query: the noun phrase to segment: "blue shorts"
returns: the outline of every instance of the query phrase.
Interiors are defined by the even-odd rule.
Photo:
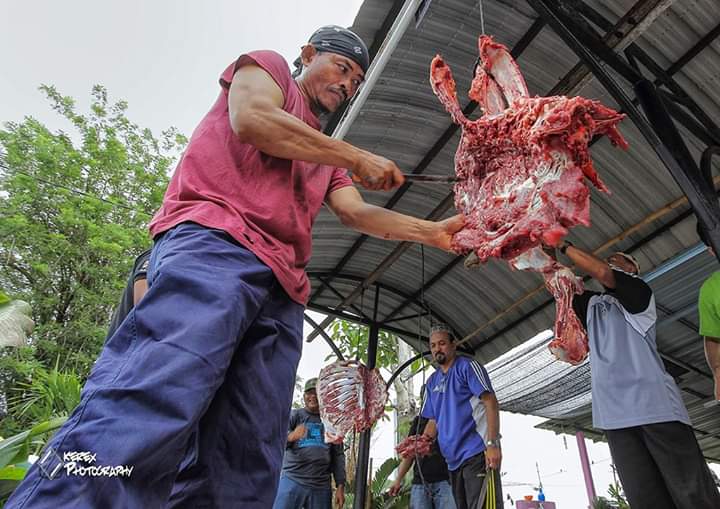
[[[106,344],[84,387],[80,404],[55,435],[8,502],[5,508],[160,508],[165,506],[271,508],[281,469],[296,370],[301,351],[303,307],[288,297],[269,268],[224,232],[185,222],[160,236],[154,246],[148,272],[149,291]]]

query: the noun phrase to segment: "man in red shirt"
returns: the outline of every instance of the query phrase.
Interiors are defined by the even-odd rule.
[[[325,203],[346,226],[383,239],[415,241],[449,251],[452,234],[463,226],[459,216],[440,222],[425,221],[365,203],[345,172],[349,168],[355,181],[371,190],[390,190],[403,184],[403,175],[392,161],[321,134],[318,116],[334,111],[358,90],[368,66],[368,50],[357,35],[338,26],[321,27],[302,49],[296,80],[280,55],[269,50],[244,53],[221,74],[219,98],[194,131],[149,229],[155,240],[147,275],[149,290],[102,350],[78,408],[55,436],[8,503],[7,508],[93,508],[218,507],[271,508],[280,471],[297,364],[301,353],[303,312],[311,287],[304,271],[311,254],[311,226],[321,206]],[[79,475],[67,465],[75,457],[88,473],[106,467],[133,467],[130,475]]]

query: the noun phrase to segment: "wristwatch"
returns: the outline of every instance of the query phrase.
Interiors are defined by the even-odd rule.
[[[569,241],[565,240],[559,249],[562,254],[565,255],[566,253],[567,248],[571,246],[574,246],[574,244]]]
[[[502,437],[499,433],[495,439],[490,439],[486,441],[486,446],[489,447],[500,447]]]

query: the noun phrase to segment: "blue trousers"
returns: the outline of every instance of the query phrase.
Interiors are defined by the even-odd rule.
[[[106,344],[84,388],[80,404],[58,432],[7,503],[6,508],[100,508],[104,509],[189,507],[265,509],[272,506],[281,468],[296,370],[301,351],[303,307],[289,299],[268,267],[223,232],[186,222],[160,236],[154,247],[148,272],[149,291]],[[93,475],[68,468],[68,464],[81,453],[81,467],[133,467],[130,475]]]
[[[280,481],[275,501],[272,507],[274,509],[332,509],[332,492],[330,487],[324,488],[315,488],[302,485],[286,476],[282,474]]]
[[[410,509],[456,509],[455,501],[453,496],[452,489],[448,481],[438,481],[438,482],[422,484],[413,484],[411,488],[410,503]]]

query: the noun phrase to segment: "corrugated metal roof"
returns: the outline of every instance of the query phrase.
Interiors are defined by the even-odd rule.
[[[457,80],[461,105],[468,104],[467,93],[476,57],[480,22],[478,2],[455,0],[433,0],[419,28],[412,27],[404,35],[345,140],[394,160],[407,172],[416,167],[452,123],[430,88],[428,78],[430,61],[437,52],[442,54]],[[480,360],[487,362],[553,324],[554,308],[545,290],[527,296],[542,283],[538,275],[512,271],[503,263],[492,261],[477,269],[467,270],[459,262],[423,294],[428,306],[463,336],[487,324],[471,342]],[[583,249],[594,250],[683,196],[676,183],[632,123],[626,119],[620,128],[630,145],[629,151],[617,150],[605,138],[591,147],[596,168],[612,192],[611,196],[592,191],[592,228],[576,228],[569,238]],[[675,1],[635,42],[666,69],[720,23],[720,12],[716,0]],[[667,211],[613,244],[612,249],[632,250],[646,272],[698,242],[686,203]],[[545,95],[578,61],[577,56],[546,26],[517,59],[532,94]],[[720,119],[720,42],[715,40],[673,76],[707,114]],[[377,281],[407,296],[417,294],[423,280],[428,281],[455,258],[451,255],[426,248],[424,279],[419,248],[415,245],[403,254]],[[326,210],[318,217],[314,231],[314,255],[308,271],[327,275],[333,272],[360,235],[345,228]],[[519,0],[483,1],[486,32],[512,49],[538,18],[528,3]],[[370,275],[398,244],[369,238],[353,253],[339,275],[362,279]],[[425,218],[451,191],[450,186],[413,184],[394,206],[394,210]],[[691,275],[684,266],[670,273],[656,289],[659,299],[673,309],[693,299],[695,290],[684,283],[691,277],[709,275],[713,262],[709,259]],[[688,326],[678,322],[668,326],[661,346],[700,369],[705,361],[696,347],[699,337]],[[353,26],[368,40],[373,38],[393,5],[390,1],[366,0]],[[454,153],[460,136],[456,132],[423,171],[429,174],[452,174]],[[620,0],[585,2],[614,23],[633,6],[634,1]],[[380,293],[378,318],[381,322],[406,299],[389,291]],[[615,102],[594,78],[578,93],[616,107]],[[326,289],[309,306],[324,309],[336,307],[342,298]],[[345,297],[357,287],[357,281],[339,277],[331,285]],[[385,205],[393,193],[361,192],[369,203]],[[693,154],[697,159],[705,144],[682,129]],[[392,322],[391,326],[409,331],[418,331],[418,318]],[[364,313],[371,314],[374,290],[368,289],[363,300]],[[418,313],[419,305],[409,305],[394,317]],[[418,349],[424,344],[407,334],[406,339]],[[320,279],[313,277],[313,292],[320,287]]]

